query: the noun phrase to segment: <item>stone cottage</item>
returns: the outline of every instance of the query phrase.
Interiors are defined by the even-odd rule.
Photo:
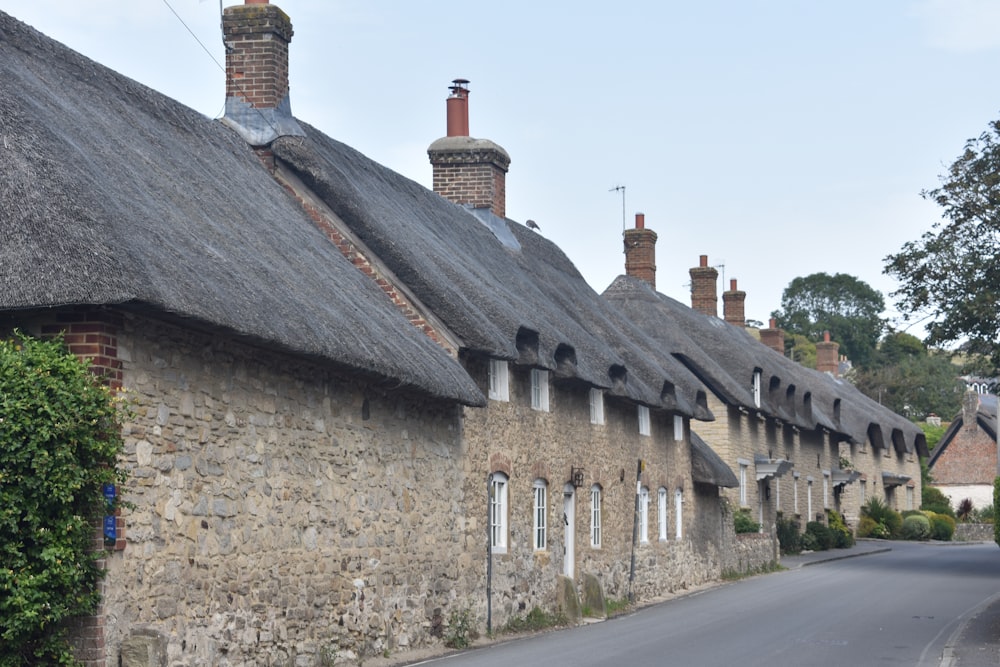
[[[967,498],[972,500],[974,508],[983,508],[993,505],[993,486],[995,477],[1000,473],[998,466],[997,421],[997,396],[993,394],[981,394],[971,389],[963,395],[962,412],[955,417],[934,449],[928,463],[933,480],[933,486],[941,490],[956,508],[961,501]]]
[[[0,15],[5,87],[0,99],[5,154],[0,269],[9,288],[0,299],[0,327],[58,336],[127,394],[136,414],[125,432],[131,481],[119,492],[135,506],[121,516],[115,549],[107,553],[104,604],[98,616],[80,622],[80,657],[90,666],[136,661],[146,664],[318,664],[332,655],[381,653],[438,641],[451,612],[470,609],[481,625],[491,613],[495,626],[536,606],[555,608],[558,592],[591,582],[607,596],[649,596],[715,578],[731,564],[731,521],[717,491],[736,479],[708,445],[691,434],[690,421],[713,419],[701,381],[593,292],[561,251],[541,236],[502,216],[502,177],[489,206],[465,205],[425,190],[291,116],[286,83],[291,20],[274,5],[255,3],[228,8],[223,19],[229,51],[226,117],[214,122],[69,50],[6,15]],[[470,157],[447,143],[476,143],[462,138],[439,145],[451,162]],[[628,568],[635,524],[639,566]]]

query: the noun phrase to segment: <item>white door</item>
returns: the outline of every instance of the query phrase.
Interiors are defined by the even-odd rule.
[[[575,542],[575,490],[571,483],[564,486],[564,527],[565,531],[564,546],[564,564],[563,569],[564,575],[570,578],[574,578]]]

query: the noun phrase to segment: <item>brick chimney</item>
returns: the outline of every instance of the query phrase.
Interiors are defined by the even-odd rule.
[[[303,132],[292,116],[289,97],[289,45],[293,32],[290,19],[281,9],[265,0],[245,0],[245,4],[228,7],[224,10],[222,22],[224,43],[226,47],[226,98],[224,122],[241,134],[244,139],[253,146],[266,146],[278,137],[286,135],[303,136]]]
[[[745,306],[746,292],[737,289],[737,280],[733,278],[730,282],[730,289],[722,294],[724,317],[725,321],[736,326],[741,327],[745,327]]]
[[[460,204],[467,204],[477,208],[490,208],[495,215],[505,218],[505,179],[511,159],[503,148],[489,140],[469,137],[468,95],[468,81],[464,79],[454,79],[450,88],[451,92],[446,102],[447,122],[446,136],[433,142],[428,149],[428,154],[433,170],[433,190],[450,201]]]
[[[699,266],[689,269],[691,281],[691,301],[693,309],[704,314],[717,317],[717,284],[718,272],[715,268],[708,266],[708,255],[700,255]]]
[[[836,378],[839,374],[839,344],[830,340],[830,333],[825,330],[823,341],[816,344],[816,367],[819,372],[829,372]]]
[[[784,339],[784,334],[783,330],[777,327],[776,319],[772,318],[769,321],[769,327],[760,330],[760,341],[766,346],[784,356],[785,352]]]
[[[624,246],[626,275],[635,277],[645,281],[655,290],[656,286],[655,277],[656,270],[655,259],[655,245],[658,237],[655,231],[644,228],[644,213],[635,213],[635,228],[624,230]]]

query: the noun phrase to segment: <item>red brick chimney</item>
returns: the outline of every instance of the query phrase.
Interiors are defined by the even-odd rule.
[[[428,153],[433,169],[433,191],[458,204],[467,204],[477,208],[490,208],[495,215],[505,218],[505,179],[511,159],[503,148],[489,140],[469,137],[468,95],[468,81],[464,79],[454,79],[450,88],[451,93],[447,100],[447,135],[431,144]]]
[[[736,326],[741,327],[745,327],[745,306],[746,292],[737,290],[737,279],[731,279],[730,284],[730,289],[722,294],[724,317],[725,321]]]
[[[769,321],[769,327],[760,330],[760,341],[766,346],[784,356],[785,352],[784,339],[784,334],[783,330],[777,327],[776,319],[772,318]]]
[[[656,286],[655,277],[656,270],[655,259],[655,246],[657,239],[656,231],[644,228],[644,213],[636,213],[635,220],[635,229],[624,230],[624,246],[626,275],[635,277],[645,281],[655,290]]]
[[[691,281],[691,301],[693,309],[704,314],[717,317],[717,284],[718,272],[715,268],[708,266],[708,255],[700,255],[699,266],[689,269]]]
[[[830,340],[830,332],[824,331],[824,341],[816,343],[816,367],[819,372],[829,372],[836,378],[839,374],[839,344]]]
[[[265,146],[279,136],[304,134],[292,116],[289,97],[289,45],[293,32],[290,19],[281,9],[265,0],[245,0],[245,4],[228,7],[223,12],[222,26],[226,52],[226,100],[224,121],[239,132],[253,146]]]

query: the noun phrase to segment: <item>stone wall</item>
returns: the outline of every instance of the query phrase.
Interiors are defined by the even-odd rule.
[[[995,538],[994,531],[994,524],[985,524],[957,523],[953,537],[953,541],[970,541],[993,542]]]
[[[314,665],[333,655],[370,655],[434,642],[450,609],[482,586],[469,559],[469,527],[462,498],[463,456],[457,407],[388,394],[362,380],[213,335],[203,335],[135,317],[126,317],[118,343],[125,387],[134,401],[135,416],[125,431],[130,480],[122,495],[135,506],[126,512],[128,548],[109,556],[105,611],[108,639],[108,664],[118,664],[119,647],[143,636],[161,643],[169,665]]]
[[[673,440],[673,415],[652,412],[650,436],[639,435],[636,406],[605,398],[605,424],[591,424],[588,388],[575,382],[553,380],[549,391],[550,405],[547,412],[530,409],[530,369],[511,363],[509,401],[490,401],[486,409],[465,409],[464,438],[467,446],[465,495],[472,535],[486,535],[487,475],[499,471],[509,476],[508,510],[509,540],[506,551],[494,554],[492,619],[495,628],[535,607],[555,610],[557,582],[566,569],[566,539],[573,534],[572,575],[579,589],[586,574],[596,577],[608,599],[628,597],[639,458],[647,463],[639,484],[650,492],[647,515],[648,540],[635,548],[636,569],[631,591],[640,598],[652,596],[718,578],[721,573],[719,502],[717,489],[695,489],[691,481],[689,440]],[[540,479],[546,482],[548,495],[548,541],[545,549],[533,549],[533,483]],[[600,546],[591,545],[591,490],[600,488],[602,536]],[[470,358],[463,361],[485,391],[488,377],[486,359]],[[658,489],[667,490],[666,539],[660,540]],[[485,621],[485,598],[476,597],[472,608],[479,620]],[[582,469],[581,485],[569,485],[573,468]],[[679,510],[682,539],[675,538]]]

